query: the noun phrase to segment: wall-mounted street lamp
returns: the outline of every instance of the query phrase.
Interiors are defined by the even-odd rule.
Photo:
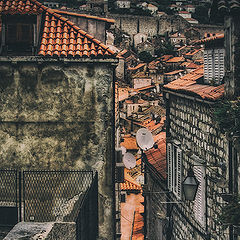
[[[183,182],[183,192],[186,200],[193,201],[195,200],[196,194],[198,189],[199,183],[194,174],[194,172],[192,168],[191,167],[188,171],[187,176]]]

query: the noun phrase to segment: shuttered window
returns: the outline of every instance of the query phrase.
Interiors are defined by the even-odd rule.
[[[179,200],[180,198],[181,200],[182,190],[182,151],[176,145],[169,143],[167,145],[167,151],[168,171],[168,186],[169,190],[173,192]]]
[[[224,58],[225,52],[223,48],[218,48],[216,49],[210,49],[204,50],[204,78],[206,83],[210,83],[221,84],[224,74]]]
[[[205,217],[205,195],[205,168],[202,166],[194,166],[193,171],[194,169],[194,173],[199,183],[198,189],[196,195],[194,202],[194,212],[195,218],[203,228],[206,224]]]

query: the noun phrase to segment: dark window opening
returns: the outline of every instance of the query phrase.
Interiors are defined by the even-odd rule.
[[[16,16],[4,16],[2,19],[3,27],[2,31],[4,31],[4,34],[2,34],[2,54],[5,55],[32,55],[34,52],[34,34],[36,34],[34,30],[34,24],[36,24],[36,17],[32,16],[18,16],[14,15]]]

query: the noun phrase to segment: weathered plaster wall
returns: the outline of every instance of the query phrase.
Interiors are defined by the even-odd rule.
[[[190,167],[197,164],[192,157],[193,154],[201,159],[206,161],[207,166],[216,166],[220,163],[224,163],[228,166],[227,160],[228,152],[228,142],[224,135],[219,130],[212,117],[211,110],[212,105],[181,97],[170,95],[169,103],[170,105],[170,139],[179,141],[182,150],[183,170],[183,180],[187,175],[187,171]],[[172,216],[173,216],[173,228],[172,228],[174,239],[178,240],[183,239],[193,240],[198,239],[207,239],[205,237],[206,231],[210,233],[211,239],[222,240],[227,240],[229,236],[219,223],[218,220],[224,202],[219,194],[228,192],[227,177],[228,168],[225,173],[220,167],[210,168],[212,167],[206,167],[206,175],[205,179],[206,191],[206,225],[202,226],[195,218],[194,215],[193,202],[186,201],[181,204],[174,205]],[[190,220],[192,224],[188,224]]]
[[[96,169],[99,174],[99,206],[100,236],[104,239],[112,239],[113,229],[113,223],[112,210],[113,206],[112,193],[112,153],[113,143],[112,138],[113,126],[112,122],[113,114],[113,91],[112,87],[113,73],[110,63],[78,63],[71,63],[43,62],[39,64],[35,62],[22,62],[19,58],[17,62],[1,62],[0,67],[0,141],[1,145],[0,154],[0,168],[50,169]]]

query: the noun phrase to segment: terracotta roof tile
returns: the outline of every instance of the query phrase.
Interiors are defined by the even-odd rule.
[[[102,21],[113,24],[115,23],[115,20],[113,19],[104,18],[96,16],[86,15],[87,14],[82,14],[71,12],[61,10],[53,9],[54,12],[59,14],[64,15],[75,16],[84,18],[97,20]]]
[[[216,41],[214,40],[224,39],[224,34],[217,34],[215,35],[213,37],[213,35],[209,37],[207,37],[203,39],[196,41],[194,42],[197,44],[202,44],[207,42]]]
[[[136,70],[146,65],[144,64],[146,63],[141,63],[136,66],[134,67],[129,67],[128,70]]]
[[[184,61],[184,57],[174,57],[166,61],[166,63],[174,63],[183,62]]]
[[[160,174],[165,180],[166,178],[166,133],[164,132],[160,132],[156,137],[156,139],[154,139],[158,147],[157,149],[153,148],[145,152],[149,164],[151,164]],[[157,138],[157,142],[156,140]]]
[[[174,70],[174,71],[166,73],[163,74],[165,75],[173,75],[178,74],[184,72],[184,70]]]
[[[139,149],[136,142],[136,138],[134,137],[128,136],[130,135],[126,135],[125,137],[124,135],[124,143],[123,141],[120,145],[125,147],[127,150],[137,150]]]
[[[120,183],[120,186],[121,190],[125,191],[129,190],[127,191],[136,190],[141,191],[142,189],[141,185],[135,182],[136,181],[131,181],[127,179],[125,179],[123,183]]]
[[[224,96],[224,91],[224,84],[223,84],[219,86],[212,86],[208,85],[198,84],[197,83],[195,78],[200,76],[203,74],[194,74],[194,70],[192,74],[192,72],[186,75],[181,78],[171,82],[165,85],[164,86],[165,89],[173,90],[178,92],[189,93],[196,95],[202,98],[203,99],[214,100],[212,101],[217,100]]]
[[[54,11],[35,0],[11,0],[7,1],[1,0],[0,3],[0,14],[9,14],[36,15],[43,14],[43,21],[44,25],[43,30],[41,37],[40,45],[38,55],[43,56],[52,57],[50,56],[75,57],[98,57],[103,58],[114,57],[115,53],[99,41],[87,33],[82,30],[73,23],[67,19],[56,13]]]

